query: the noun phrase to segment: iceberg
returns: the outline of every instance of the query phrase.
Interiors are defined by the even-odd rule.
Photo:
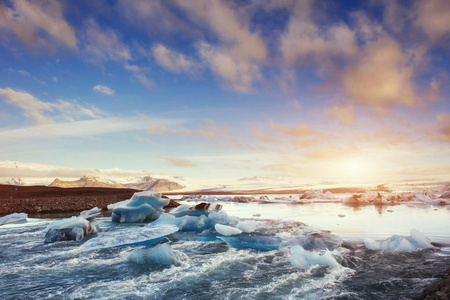
[[[45,236],[45,242],[50,243],[60,241],[67,241],[69,240],[80,241],[90,234],[97,233],[97,230],[95,226],[89,223],[85,218],[81,217],[74,217],[76,216],[66,219],[59,220],[51,223],[46,228],[47,232]]]
[[[165,224],[167,225],[160,225],[152,227],[127,227],[103,233],[97,237],[89,240],[79,247],[82,249],[90,249],[88,250],[96,249],[113,248],[129,246],[148,246],[156,244],[164,237],[178,231],[178,227]]]
[[[322,255],[317,252],[313,252],[307,251],[299,245],[290,248],[291,253],[290,262],[293,267],[306,270],[315,265],[326,265],[335,268],[339,268],[341,266],[332,255],[330,251],[326,250]]]
[[[242,230],[229,226],[220,224],[216,224],[215,226],[215,230],[220,234],[224,236],[238,235],[242,233]]]
[[[376,241],[372,239],[364,239],[365,247],[371,250],[388,251],[398,251],[407,252],[414,251],[422,249],[434,248],[429,239],[416,229],[412,229],[410,232],[410,236],[403,236],[395,235],[383,241]]]
[[[159,244],[152,248],[148,249],[138,249],[134,250],[129,254],[128,259],[130,261],[138,264],[157,265],[171,265],[176,263],[176,256],[173,250],[169,244],[165,243],[163,244]]]
[[[108,205],[108,209],[112,212],[112,220],[115,222],[142,222],[149,219],[156,219],[164,212],[162,208],[169,203],[170,200],[167,198],[162,198],[160,193],[146,191],[142,192],[138,192],[133,195],[131,199],[116,203]]]
[[[257,227],[259,222],[250,220],[248,221],[240,221],[235,227],[245,233],[251,233],[255,231]]]
[[[7,215],[3,217],[0,217],[0,225],[3,225],[13,223],[23,223],[27,222],[27,216],[29,216],[25,213],[12,213],[14,214]]]
[[[177,217],[190,216],[199,216],[203,215],[207,216],[211,213],[220,211],[222,209],[222,205],[218,204],[217,204],[213,206],[209,203],[202,202],[194,206],[183,205],[178,209],[174,210],[170,213]]]
[[[177,226],[181,231],[200,231],[213,228],[217,224],[228,224],[229,220],[228,215],[224,212],[211,212],[208,216],[204,215],[196,216],[185,215],[181,217],[176,217],[175,215],[168,213],[163,214],[155,221],[146,225],[150,227],[157,226],[162,224],[171,225]]]
[[[91,220],[95,218],[101,213],[102,209],[98,208],[99,207],[95,207],[89,210],[85,210],[80,213],[80,217],[82,217],[86,219],[87,220]]]

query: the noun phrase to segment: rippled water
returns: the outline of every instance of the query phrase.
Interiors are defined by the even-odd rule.
[[[181,258],[179,264],[170,266],[159,266],[133,263],[128,258],[130,252],[139,247],[129,247],[89,250],[78,249],[83,242],[62,242],[50,244],[43,244],[44,230],[51,219],[31,219],[25,224],[7,225],[0,227],[0,294],[2,299],[66,298],[89,299],[295,299],[394,299],[411,298],[420,294],[423,288],[444,272],[450,264],[450,211],[447,207],[415,206],[400,205],[378,208],[367,206],[356,209],[336,203],[321,203],[302,205],[242,203],[223,203],[226,213],[241,218],[260,220],[261,233],[256,236],[261,238],[272,237],[278,232],[293,232],[302,225],[298,222],[328,230],[344,239],[342,246],[333,250],[332,254],[343,267],[316,266],[304,271],[291,266],[289,251],[264,251],[231,248],[224,242],[216,238],[214,233],[180,232],[169,235],[165,240]],[[383,239],[396,234],[407,235],[412,227],[418,229],[440,246],[433,249],[407,253],[370,251],[365,248],[362,240],[367,237]],[[111,233],[120,228],[144,225],[113,224],[107,216],[97,219],[99,229]]]

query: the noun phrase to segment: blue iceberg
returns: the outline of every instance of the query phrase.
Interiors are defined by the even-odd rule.
[[[148,220],[156,219],[164,212],[162,208],[169,203],[170,199],[162,198],[160,193],[145,191],[143,192],[138,192],[133,195],[131,199],[108,205],[108,209],[112,212],[112,221],[117,222],[128,222],[132,223],[137,222],[141,222]]]

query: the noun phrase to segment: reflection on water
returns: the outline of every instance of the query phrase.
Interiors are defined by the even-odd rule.
[[[241,204],[229,202],[222,202],[223,208],[228,214],[242,218],[271,219],[302,222],[321,229],[330,230],[343,238],[354,240],[361,240],[365,238],[384,239],[396,234],[403,235],[409,235],[410,230],[414,228],[419,230],[433,242],[443,244],[450,245],[450,211],[447,206],[436,207],[428,205],[409,205],[405,204],[385,206],[377,206],[371,205],[351,207],[340,203],[317,203],[301,205],[291,204],[273,204],[247,203]],[[254,217],[253,214],[261,214],[261,217]]]

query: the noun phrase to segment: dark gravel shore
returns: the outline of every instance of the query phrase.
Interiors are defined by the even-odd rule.
[[[0,185],[0,216],[10,214],[15,212],[34,213],[50,213],[87,210],[96,207],[106,209],[107,205],[128,199],[139,190],[125,189],[101,188],[63,188],[40,186],[22,186]]]

